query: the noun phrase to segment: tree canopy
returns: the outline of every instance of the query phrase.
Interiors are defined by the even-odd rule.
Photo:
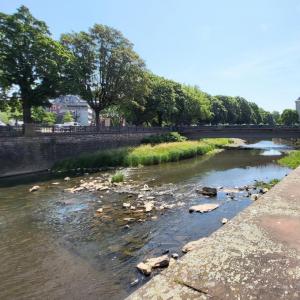
[[[296,110],[289,109],[285,109],[282,114],[281,117],[281,122],[285,125],[293,125],[299,123],[299,116]]]
[[[9,15],[0,12],[0,88],[6,97],[10,99],[19,99],[22,104],[24,122],[31,123],[31,107],[44,106],[48,104],[48,99],[59,94],[65,80],[65,71],[66,67],[73,57],[59,42],[53,40],[50,35],[47,25],[43,22],[33,17],[29,10],[25,6],[21,6],[15,14]]]
[[[96,124],[99,125],[99,113],[110,105],[118,104],[124,101],[129,101],[130,98],[134,98],[143,83],[144,67],[144,63],[137,54],[133,51],[133,45],[124,37],[120,31],[104,25],[96,24],[87,32],[63,34],[61,38],[61,43],[69,49],[75,57],[72,76],[74,85],[74,90],[87,101],[95,113],[96,119]]]

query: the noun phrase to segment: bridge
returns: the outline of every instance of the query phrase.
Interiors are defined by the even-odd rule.
[[[179,127],[177,131],[183,135],[191,139],[208,138],[215,138],[219,137],[234,138],[250,139],[255,138],[260,139],[283,138],[300,138],[300,127],[292,126],[273,126],[261,125],[263,126],[255,125],[222,125],[220,126],[199,126]]]

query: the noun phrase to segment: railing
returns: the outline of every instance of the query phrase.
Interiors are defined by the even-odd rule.
[[[0,126],[0,137],[16,137],[26,135],[30,136],[65,135],[96,134],[112,134],[116,133],[120,134],[144,132],[151,133],[156,133],[174,131],[184,132],[199,131],[242,130],[275,130],[300,131],[300,126],[291,126],[277,125],[273,126],[267,125],[206,125],[188,126],[180,125],[182,126],[159,127],[128,126],[102,127],[97,128],[96,126],[50,126],[35,124],[27,124],[24,130],[24,126]]]
[[[114,126],[108,127],[84,126],[49,126],[33,124],[29,124],[25,126],[0,126],[0,137],[14,137],[26,135],[27,136],[34,136],[61,135],[69,135],[92,134],[112,134],[116,133],[120,134],[144,132],[152,133],[167,132],[171,131],[174,128],[170,127],[153,127],[131,126]]]

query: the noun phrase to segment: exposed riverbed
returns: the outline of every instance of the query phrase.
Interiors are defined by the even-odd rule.
[[[38,175],[0,181],[0,196],[0,299],[43,299],[122,299],[148,280],[135,269],[136,264],[144,259],[161,255],[166,250],[180,254],[182,246],[188,242],[209,235],[220,227],[222,218],[230,219],[250,204],[251,200],[242,193],[233,199],[227,197],[225,192],[219,192],[217,197],[208,199],[196,193],[195,188],[205,186],[231,188],[254,184],[255,180],[268,181],[281,178],[291,171],[277,164],[276,160],[280,158],[285,147],[268,142],[261,142],[252,146],[253,150],[227,150],[212,156],[201,157],[163,165],[129,169],[125,170],[126,180],[132,187],[130,193],[126,192],[126,185],[103,191],[70,193],[64,190],[79,185],[81,180],[88,182],[98,177],[111,175],[106,172],[74,177],[69,182],[62,179],[53,179],[48,175]],[[150,186],[150,191],[144,191],[144,197],[153,197],[158,204],[168,204],[170,208],[161,210],[153,210],[147,214],[140,214],[133,222],[124,221],[125,218],[133,217],[134,213],[123,209],[122,204],[129,201],[134,206],[144,184]],[[218,209],[205,214],[189,213],[189,206],[208,202],[221,204]],[[27,192],[32,185],[39,185],[40,189],[33,193]],[[100,216],[94,213],[100,206],[104,209]],[[130,285],[138,279],[138,284]],[[127,223],[130,228],[124,228]]]

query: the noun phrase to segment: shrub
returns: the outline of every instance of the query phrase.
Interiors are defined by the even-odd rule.
[[[146,137],[142,139],[142,144],[156,144],[172,142],[180,142],[188,140],[185,137],[181,135],[177,132],[170,132],[168,133],[156,135],[151,135]]]

